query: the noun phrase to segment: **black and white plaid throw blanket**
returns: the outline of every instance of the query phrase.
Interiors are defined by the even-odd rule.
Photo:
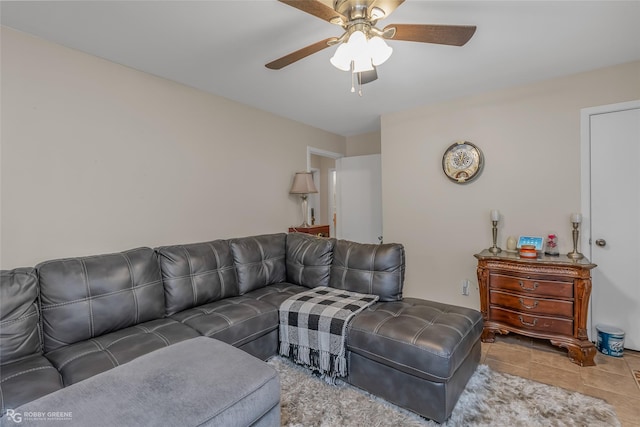
[[[292,358],[295,362],[309,367],[332,379],[338,376],[344,377],[347,373],[345,344],[347,323],[358,313],[376,302],[380,298],[376,295],[361,294],[327,287],[318,287],[293,296],[284,301],[279,308],[280,323],[280,355]]]

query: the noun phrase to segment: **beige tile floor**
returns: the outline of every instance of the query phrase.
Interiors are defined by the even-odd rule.
[[[566,350],[552,346],[548,341],[533,339],[513,334],[503,336],[497,335],[495,343],[482,343],[482,363],[489,365],[494,370],[519,376],[603,399],[615,407],[619,419],[624,427],[640,427],[640,387],[633,377],[632,370],[640,370],[640,352],[624,350],[623,357],[612,357],[597,353],[595,358],[596,366],[590,367],[581,367],[570,362]]]

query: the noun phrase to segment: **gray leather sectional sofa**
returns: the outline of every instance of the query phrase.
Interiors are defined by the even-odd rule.
[[[152,352],[203,336],[224,342],[264,361],[278,353],[278,306],[289,296],[316,286],[328,286],[353,291],[380,295],[380,301],[355,317],[347,332],[348,382],[440,423],[447,419],[479,361],[482,318],[478,311],[419,299],[402,297],[405,264],[404,249],[400,244],[368,245],[295,233],[283,233],[154,248],[140,248],[120,253],[47,261],[34,267],[2,271],[0,291],[0,389],[3,413],[73,384],[78,383],[142,357],[152,357]]]

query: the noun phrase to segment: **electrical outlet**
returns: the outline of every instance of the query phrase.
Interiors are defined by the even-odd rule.
[[[464,279],[461,281],[462,287],[462,295],[468,296],[469,294],[469,281],[468,279]]]

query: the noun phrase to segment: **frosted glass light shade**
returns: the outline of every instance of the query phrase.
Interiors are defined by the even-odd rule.
[[[353,71],[354,73],[358,73],[368,71],[374,70],[370,57],[366,56],[365,54],[354,59]]]
[[[381,37],[375,36],[368,41],[369,53],[371,56],[371,60],[372,64],[376,66],[380,65],[386,61],[391,56],[393,49],[387,45]]]
[[[337,68],[343,71],[349,71],[351,66],[351,58],[349,54],[350,53],[348,45],[346,43],[342,43],[336,50],[336,51],[330,60],[331,64]]]
[[[357,73],[374,70],[374,66],[377,66],[385,62],[391,55],[393,51],[381,37],[375,36],[370,39],[360,30],[353,32],[349,37],[348,41],[341,44],[336,50],[330,61],[335,67],[343,71],[350,71]]]
[[[354,31],[349,38],[348,43],[350,47],[351,52],[354,53],[362,52],[367,50],[367,39],[365,35],[362,31]]]

